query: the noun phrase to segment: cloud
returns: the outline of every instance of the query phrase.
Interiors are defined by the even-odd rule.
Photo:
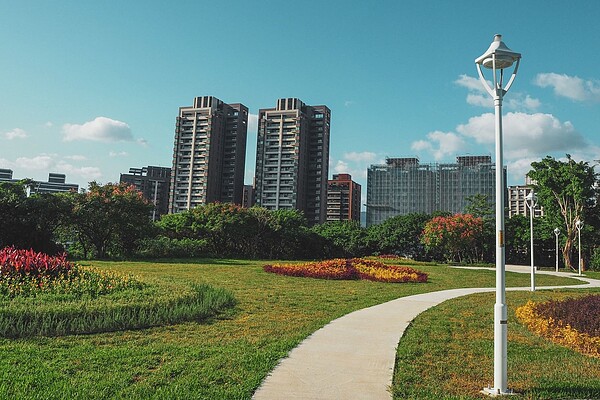
[[[344,100],[344,105],[345,107],[349,107],[355,104],[355,102],[350,100],[346,100],[345,102]]]
[[[545,155],[549,153],[559,151],[563,152],[588,146],[585,140],[569,121],[562,122],[551,114],[537,113],[533,114],[519,113],[507,113],[503,118],[503,134],[505,151],[508,158],[515,158],[530,157],[536,155]],[[470,118],[467,124],[457,126],[457,132],[466,137],[475,139],[477,143],[486,144],[495,144],[495,135],[494,114],[486,113],[479,116]]]
[[[464,139],[455,133],[451,132],[434,131],[427,134],[428,141],[420,140],[412,143],[411,149],[415,151],[426,151],[432,154],[437,162],[442,159],[449,155],[454,155],[460,152],[464,152],[466,145]]]
[[[541,73],[536,76],[534,83],[542,88],[551,87],[553,90],[555,95],[565,97],[577,101],[600,101],[600,82],[593,80],[584,80],[576,76],[569,76],[565,74],[547,73]]]
[[[74,155],[70,156],[66,156],[63,158],[77,161],[82,161],[87,160],[87,157],[82,155]]]
[[[8,132],[5,132],[4,135],[8,140],[19,139],[23,139],[27,137],[28,136],[25,130],[18,128],[16,128]]]
[[[51,168],[55,163],[53,156],[49,155],[39,155],[31,158],[27,157],[20,157],[15,160],[16,167],[27,170],[37,171],[38,170],[47,170]]]
[[[458,77],[458,79],[453,82],[459,86],[464,87],[468,89],[472,92],[476,92],[487,93],[487,92],[479,79],[463,74]],[[488,85],[492,86],[492,83],[488,81]]]
[[[48,128],[53,126],[53,123],[50,121],[48,121],[43,125]]]
[[[480,107],[491,108],[494,106],[493,98],[489,95],[478,78],[471,77],[463,74],[456,80],[453,82],[457,85],[468,89],[469,91],[466,98],[467,103],[471,105]],[[533,98],[529,95],[517,92],[512,92],[510,97],[504,98],[504,106],[509,109],[514,110],[534,112],[540,108],[541,104],[540,100]],[[491,88],[492,83],[488,81]]]
[[[365,151],[363,152],[354,152],[344,153],[344,154],[343,158],[346,160],[356,162],[361,162],[363,161],[370,162],[376,159],[376,153]]]
[[[109,157],[113,158],[116,157],[125,157],[129,155],[127,152],[123,151],[119,152],[111,151],[109,153]]]
[[[81,125],[75,124],[66,124],[62,126],[63,134],[63,141],[85,140],[107,142],[128,141],[132,141],[133,137],[129,125],[123,122],[104,117],[98,117]]]

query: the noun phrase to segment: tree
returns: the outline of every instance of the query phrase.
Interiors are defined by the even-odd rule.
[[[490,202],[487,195],[481,194],[477,194],[466,198],[468,203],[465,208],[465,212],[483,220],[483,229],[482,236],[477,241],[476,245],[480,254],[481,260],[491,262],[495,259],[495,211],[494,204]]]
[[[153,226],[149,217],[152,206],[133,185],[109,183],[105,185],[100,185],[95,182],[90,182],[87,193],[73,193],[73,205],[70,217],[71,226],[79,243],[83,246],[85,258],[89,255],[90,245],[95,251],[95,256],[105,259],[108,255],[117,256],[130,255],[136,247],[138,240],[147,236],[153,232]]]
[[[428,250],[441,249],[447,261],[457,261],[459,262],[468,261],[472,262],[480,259],[476,249],[476,243],[483,231],[483,218],[475,217],[469,214],[456,214],[456,215],[445,217],[441,216],[432,218],[425,226],[422,237],[422,242]]]
[[[368,255],[369,251],[366,232],[357,221],[330,221],[322,224],[316,225],[311,230],[316,233],[330,243],[331,247],[329,253],[329,257],[358,257]]]
[[[408,257],[420,259],[424,257],[425,250],[420,240],[425,225],[431,218],[428,214],[413,213],[408,215],[396,216],[388,219],[381,224],[370,227],[368,234],[373,245],[379,253],[386,254],[396,254]]]
[[[561,161],[548,156],[539,162],[533,162],[531,165],[533,169],[527,175],[536,182],[534,186],[540,203],[544,208],[544,212],[551,221],[564,227],[564,246],[562,252],[566,267],[572,268],[573,244],[577,234],[575,223],[578,219],[585,220],[587,215],[594,206],[594,201],[597,195],[595,187],[598,176],[594,171],[594,167],[585,162],[575,162],[567,153],[567,161]]]

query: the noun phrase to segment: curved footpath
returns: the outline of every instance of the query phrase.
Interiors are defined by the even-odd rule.
[[[418,314],[446,300],[475,293],[493,292],[496,288],[467,288],[440,291],[404,297],[378,305],[353,312],[331,322],[311,335],[289,353],[265,379],[252,398],[257,400],[308,399],[330,400],[347,399],[391,400],[392,396],[388,389],[391,386],[397,346],[407,326]],[[542,287],[536,289],[575,288],[600,287],[600,280],[590,279],[570,273],[537,271],[537,274],[547,274],[581,279],[587,283],[581,285]],[[530,266],[507,266],[505,270],[513,272],[530,273]],[[525,288],[507,288],[507,290],[529,290],[529,286]]]

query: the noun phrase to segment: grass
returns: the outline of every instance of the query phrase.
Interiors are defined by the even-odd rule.
[[[307,336],[328,322],[349,312],[403,296],[458,287],[492,287],[495,283],[495,272],[487,270],[474,271],[450,269],[443,266],[424,265],[416,267],[429,274],[429,283],[390,284],[367,281],[338,281],[280,276],[262,271],[263,262],[232,260],[174,260],[157,262],[93,262],[95,266],[134,274],[146,282],[186,287],[192,284],[207,284],[230,291],[238,302],[233,310],[203,322],[190,322],[147,329],[52,338],[0,339],[0,398],[65,398],[76,399],[105,398],[234,399],[249,399],[262,380],[278,361]],[[539,275],[537,285],[577,284],[575,280]],[[507,273],[507,286],[529,286],[529,275]]]
[[[450,300],[417,317],[406,331],[399,345],[393,382],[394,399],[481,399],[479,392],[483,387],[493,384],[493,317],[494,293],[486,293]],[[509,307],[508,354],[508,369],[509,387],[527,399],[600,399],[600,359],[582,355],[572,350],[554,344],[529,332],[516,318],[513,311],[528,300],[538,301],[583,296],[593,290],[563,291],[507,292],[507,303]]]

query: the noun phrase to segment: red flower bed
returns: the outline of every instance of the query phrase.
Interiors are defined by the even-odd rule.
[[[427,274],[410,267],[400,266],[390,266],[378,261],[362,259],[333,259],[324,261],[299,264],[277,264],[264,266],[265,271],[289,276],[308,277],[326,279],[349,280],[362,279],[383,282],[397,283],[406,282],[426,282],[428,277]]]
[[[0,276],[6,276],[27,275],[39,277],[40,276],[56,276],[62,273],[66,273],[73,268],[73,264],[66,260],[66,254],[55,256],[49,256],[43,253],[39,253],[32,250],[20,250],[13,247],[7,247],[0,250]]]

